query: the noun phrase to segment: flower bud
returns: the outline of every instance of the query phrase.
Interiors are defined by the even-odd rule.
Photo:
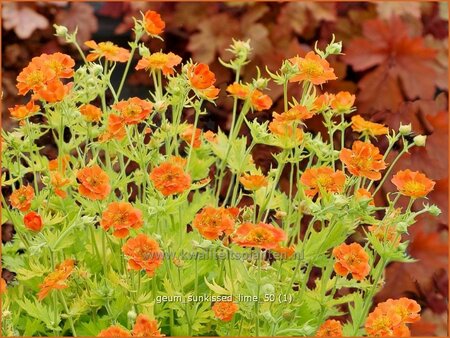
[[[149,48],[148,48],[143,44],[139,44],[139,49],[138,47],[139,53],[140,55],[146,57],[144,56],[148,56],[150,55],[150,51]]]
[[[293,310],[289,309],[285,309],[284,311],[283,309],[282,315],[285,320],[290,321],[294,319],[295,317],[295,312]]]
[[[273,285],[269,283],[265,284],[261,287],[261,293],[264,294],[275,294],[275,289]]]
[[[96,76],[97,76],[103,72],[103,68],[102,65],[98,64],[94,64],[91,68],[90,70],[93,75]]]
[[[270,79],[259,77],[261,78],[255,79],[253,81],[253,86],[257,89],[262,90],[266,88],[268,84],[269,80]]]
[[[408,230],[409,224],[406,222],[399,222],[398,224],[397,222],[397,227],[396,227],[398,232],[403,233],[407,233],[407,228]]]
[[[53,26],[55,29],[56,34],[55,35],[59,37],[63,37],[65,38],[68,32],[68,30],[65,26],[54,24]]]
[[[162,100],[158,101],[157,100],[154,104],[154,110],[157,112],[162,114],[163,113],[167,110],[168,105],[166,101]]]
[[[341,41],[339,42],[333,42],[329,44],[326,48],[326,54],[329,55],[335,55],[341,54],[342,48],[342,43]]]
[[[399,133],[402,135],[409,135],[411,133],[412,129],[412,128],[411,124],[403,125],[402,123],[399,128]]]
[[[431,205],[428,209],[429,213],[434,216],[438,216],[442,213],[441,212],[440,208],[435,205]]]
[[[236,57],[238,59],[241,61],[246,61],[252,49],[250,45],[249,40],[245,41],[237,40],[233,40],[233,44],[231,46],[230,50]]]
[[[127,317],[129,321],[129,322],[134,323],[135,320],[137,316],[137,314],[134,310],[133,308],[132,310],[128,311],[127,316]]]
[[[427,136],[425,135],[417,135],[413,140],[415,145],[419,147],[424,147],[426,144],[426,140]]]

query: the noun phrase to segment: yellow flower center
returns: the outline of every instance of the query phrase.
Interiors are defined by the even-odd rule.
[[[313,77],[317,77],[322,75],[324,72],[322,65],[321,65],[315,61],[311,60],[304,60],[301,64],[301,72],[302,72],[308,75],[313,78]]]
[[[139,114],[142,112],[142,108],[138,104],[130,103],[126,108],[124,111],[124,115],[129,116],[134,116]]]
[[[27,77],[27,83],[32,86],[37,85],[43,82],[44,78],[42,71],[38,70],[34,70],[36,71],[32,71]]]
[[[318,175],[316,182],[317,185],[325,188],[333,184],[333,180],[330,175],[320,174],[322,175]]]
[[[425,189],[425,187],[423,183],[415,181],[407,181],[404,186],[404,190],[411,194],[412,195],[420,195]]]
[[[162,68],[166,65],[168,61],[168,57],[166,54],[157,52],[151,55],[148,59],[150,66],[150,68],[160,69]]]
[[[104,53],[105,54],[113,54],[117,53],[117,51],[118,47],[111,42],[107,41],[109,42],[102,42],[98,44],[100,51]]]

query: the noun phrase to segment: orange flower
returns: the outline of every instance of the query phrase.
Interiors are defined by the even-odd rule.
[[[109,177],[106,172],[101,169],[97,164],[93,166],[84,168],[78,171],[77,175],[77,179],[80,183],[78,189],[80,194],[83,196],[93,200],[103,200],[110,194],[111,188],[109,181]]]
[[[197,128],[195,128],[195,133],[194,130],[194,125],[190,124],[186,127],[186,128],[180,135],[181,138],[187,143],[195,148],[199,148],[201,145],[201,130]]]
[[[334,171],[331,167],[324,167],[313,168],[309,168],[305,170],[300,179],[303,184],[310,188],[305,191],[306,195],[313,198],[316,194],[320,194],[322,190],[331,193],[338,193],[342,192],[343,187],[345,183],[345,174],[341,171]]]
[[[139,234],[137,237],[130,239],[126,242],[122,248],[124,254],[130,258],[128,262],[131,269],[139,271],[144,269],[149,276],[153,276],[156,269],[162,264],[163,258],[163,253],[160,249],[159,244],[153,239],[144,234]]]
[[[392,244],[395,249],[400,244],[401,238],[401,237],[396,230],[394,225],[390,224],[382,223],[378,225],[372,225],[368,227],[368,229],[374,237],[378,239],[381,242],[388,242]]]
[[[51,54],[43,54],[37,57],[33,58],[32,61],[36,62],[41,65],[42,68],[47,68],[51,69],[56,77],[61,78],[69,78],[73,76],[74,72],[73,68],[75,65],[75,61],[69,55],[58,52]]]
[[[5,280],[1,277],[0,278],[0,294],[2,294],[6,293],[7,289],[7,284]]]
[[[102,217],[100,223],[101,227],[106,231],[113,227],[114,231],[113,234],[115,237],[122,238],[128,236],[130,228],[137,229],[142,227],[143,223],[142,212],[138,209],[133,207],[130,203],[126,202],[113,202],[108,205],[106,210],[102,213]]]
[[[29,65],[22,70],[17,77],[17,84],[16,86],[20,95],[25,95],[31,90],[36,90],[40,88],[45,85],[48,81],[54,78],[55,74],[48,68],[42,69],[40,64],[32,61]]]
[[[99,122],[101,118],[102,114],[102,113],[101,109],[91,104],[86,104],[79,107],[79,110],[81,114],[85,119],[86,121],[91,122]]]
[[[293,139],[298,143],[302,142],[304,136],[302,128],[297,127],[297,122],[286,122],[284,121],[282,122],[275,120],[269,123],[269,130],[275,135],[281,138],[286,139],[291,141]]]
[[[410,336],[409,330],[405,325],[401,323],[399,316],[393,316],[383,311],[377,307],[373,312],[368,315],[365,325],[367,335],[372,336],[379,336],[384,337],[388,336],[397,337],[406,337]]]
[[[141,122],[146,119],[152,110],[153,106],[151,102],[135,97],[133,97],[127,100],[123,100],[111,106],[116,110],[120,112],[122,117],[125,124],[137,124]]]
[[[55,171],[59,169],[58,166],[58,158],[54,159],[49,161],[49,165],[48,166],[50,171]],[[70,155],[64,155],[61,160],[62,168],[63,173],[66,169],[66,168],[70,161]]]
[[[355,280],[361,280],[365,278],[369,273],[370,269],[368,262],[369,258],[368,254],[364,250],[362,246],[357,243],[353,243],[349,245],[344,243],[333,249],[332,254],[336,259],[334,266],[334,270],[338,275],[345,276],[350,272]]]
[[[331,106],[336,112],[341,113],[349,112],[354,103],[355,99],[355,95],[350,94],[350,93],[346,91],[344,92],[340,92],[336,94],[331,102]]]
[[[250,90],[248,86],[240,84],[236,82],[227,87],[226,91],[232,96],[236,97],[243,100],[247,99],[250,93]]]
[[[257,224],[253,224],[248,222],[241,225],[237,230],[233,239],[234,242],[241,246],[256,247],[266,249],[272,249],[277,248],[280,242],[286,240],[287,236],[283,230],[270,224],[268,224],[261,222]]]
[[[333,94],[325,93],[317,97],[312,105],[312,110],[316,112],[322,112],[328,109],[330,106],[335,97]]]
[[[41,216],[37,213],[33,211],[31,211],[25,215],[23,220],[24,222],[25,227],[30,230],[37,232],[41,230],[43,226],[42,220]]]
[[[412,198],[417,198],[424,197],[434,189],[435,182],[426,177],[423,173],[417,172],[413,172],[407,168],[406,170],[397,172],[393,177],[391,181],[397,188],[402,195],[408,196]]]
[[[63,289],[68,287],[66,281],[72,273],[75,265],[75,261],[71,259],[67,259],[56,267],[55,271],[50,273],[44,280],[42,284],[39,286],[40,290],[38,294],[38,300],[40,301],[44,299],[48,295],[51,290],[58,289]]]
[[[100,135],[99,140],[101,142],[105,142],[111,139],[115,139],[119,141],[123,139],[126,135],[126,131],[125,126],[123,120],[123,118],[119,116],[114,114],[110,114],[108,117],[108,122],[106,131],[102,134]]]
[[[222,207],[217,208],[211,207],[204,207],[195,217],[192,224],[199,231],[201,235],[207,239],[213,240],[217,239],[224,234],[228,235],[234,230],[235,220],[237,216],[236,210],[232,209],[226,209]]]
[[[190,82],[193,88],[201,90],[206,89],[212,86],[216,82],[215,74],[210,70],[208,65],[201,63],[197,65],[192,65],[188,70],[187,74]]]
[[[248,190],[252,190],[253,191],[258,190],[263,187],[265,187],[268,185],[268,181],[266,177],[263,175],[253,175],[244,173],[240,178],[239,180],[244,187]]]
[[[359,188],[356,192],[355,194],[355,198],[358,200],[366,199],[370,199],[369,205],[370,205],[374,206],[375,204],[371,193],[367,190],[363,188]]]
[[[288,258],[292,257],[295,253],[295,247],[296,246],[292,245],[289,247],[285,247],[279,246],[272,250],[274,251],[281,255],[281,258],[285,259]]]
[[[386,164],[383,159],[383,156],[380,154],[379,149],[369,142],[355,141],[352,146],[352,150],[344,148],[340,153],[340,159],[347,167],[350,173],[356,176],[366,177],[372,180],[377,180],[381,179],[381,174],[379,171],[386,168]]]
[[[150,55],[144,57],[140,60],[135,68],[137,70],[145,69],[146,70],[162,70],[163,75],[172,75],[174,72],[174,67],[181,63],[182,59],[181,57],[171,52],[167,54],[157,52]]]
[[[327,320],[321,325],[316,334],[317,337],[342,337],[342,326],[340,322],[339,321],[330,319],[331,320]]]
[[[155,188],[159,191],[165,196],[181,193],[190,188],[191,182],[191,178],[189,174],[185,173],[182,167],[173,164],[169,162],[164,162],[159,166],[153,169],[150,174],[150,178]]]
[[[150,34],[153,35],[160,35],[163,31],[165,27],[165,23],[162,19],[159,13],[149,10],[145,13],[143,22],[145,30]]]
[[[406,324],[416,322],[421,319],[419,313],[421,309],[419,304],[413,300],[404,297],[396,300],[390,299],[386,301],[378,304],[374,311],[368,315],[365,325],[366,333],[373,336],[390,336],[405,337],[410,336],[410,331]]]
[[[232,320],[235,313],[239,310],[239,306],[235,303],[231,301],[218,301],[220,302],[215,302],[212,308],[216,318],[217,318],[224,322],[228,322]]]
[[[90,40],[85,42],[86,46],[92,49],[91,53],[87,55],[86,60],[92,62],[99,58],[104,57],[106,60],[116,62],[127,62],[130,56],[130,52],[126,49],[118,46],[109,41],[105,42],[101,42],[97,44],[94,40]]]
[[[330,67],[328,62],[324,59],[312,51],[309,51],[304,58],[297,56],[288,60],[293,64],[298,66],[299,72],[295,76],[290,79],[290,82],[310,81],[313,85],[320,85],[325,83],[330,80],[334,80],[338,78],[334,75],[334,69]]]
[[[70,56],[58,52],[50,55],[46,54],[36,57],[34,57],[27,67],[24,68],[17,78],[17,87],[20,95],[25,95],[29,90],[38,91],[50,83],[48,82],[60,82],[58,78],[69,78],[73,76],[73,68],[75,64],[74,60]],[[54,90],[55,85],[50,90]],[[45,101],[52,102],[49,99]]]
[[[359,115],[356,115],[352,117],[352,130],[358,132],[362,133],[364,135],[373,136],[384,135],[388,134],[388,128],[381,124],[376,123],[368,121],[363,118]]]
[[[158,323],[156,320],[152,320],[146,316],[142,314],[139,314],[136,319],[136,322],[133,328],[132,334],[133,336],[144,337],[160,337],[165,335],[161,334],[159,329],[158,328]]]
[[[53,186],[55,193],[63,199],[67,197],[67,193],[61,189],[71,182],[70,181],[70,180],[63,177],[61,173],[56,171],[52,171],[50,174],[51,181],[51,185]]]
[[[117,325],[113,325],[108,328],[101,331],[97,336],[98,337],[120,337],[131,336],[131,335],[128,331]]]
[[[310,111],[304,106],[300,105],[296,105],[290,109],[286,112],[279,114],[275,112],[273,113],[273,117],[275,121],[284,122],[292,122],[297,121],[299,122],[310,118],[314,116],[314,113]]]
[[[30,184],[26,186],[22,186],[18,189],[13,192],[10,196],[10,200],[11,206],[18,209],[23,212],[25,212],[29,210],[31,206],[31,203],[34,197],[35,197],[35,193],[33,188]]]
[[[34,101],[30,100],[26,105],[15,105],[14,108],[9,108],[10,113],[13,118],[20,120],[27,118],[33,115],[39,111],[40,107],[39,106],[34,104]]]
[[[186,159],[179,156],[171,156],[168,162],[169,162],[182,168],[186,167],[187,161]]]
[[[72,87],[72,83],[65,85],[58,79],[54,78],[46,83],[45,85],[35,90],[35,94],[32,97],[33,100],[42,100],[51,103],[59,102],[63,100],[69,92]]]
[[[272,105],[272,100],[269,96],[264,94],[258,90],[256,89],[252,92],[250,100],[251,100],[251,107],[257,111],[260,111],[269,109]]]
[[[207,88],[199,91],[199,94],[203,97],[210,100],[213,100],[217,98],[220,91],[220,89],[213,86],[211,86]]]
[[[209,142],[213,143],[217,143],[217,134],[209,130],[203,133],[203,137]]]

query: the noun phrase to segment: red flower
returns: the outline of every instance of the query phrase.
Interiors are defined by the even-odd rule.
[[[37,213],[33,211],[30,212],[24,216],[24,223],[26,228],[33,231],[39,231],[42,229],[43,225],[41,216]]]

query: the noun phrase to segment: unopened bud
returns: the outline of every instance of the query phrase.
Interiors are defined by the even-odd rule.
[[[441,213],[441,209],[435,205],[431,205],[428,210],[431,215],[435,216],[439,216]]]
[[[339,42],[334,42],[329,44],[326,48],[326,54],[329,55],[336,55],[341,54],[342,48],[342,43],[341,41]]]
[[[59,37],[63,37],[65,38],[68,32],[68,29],[64,26],[59,25],[55,24],[53,26],[55,29],[56,34],[55,35]]]
[[[426,140],[427,136],[425,135],[417,135],[413,140],[415,145],[419,147],[424,147],[426,144]]]
[[[137,313],[133,310],[129,310],[127,314],[127,319],[128,317],[129,322],[134,323],[135,320],[137,316]]]
[[[402,123],[399,128],[399,133],[402,135],[409,135],[411,133],[412,129],[411,124],[403,125]]]

